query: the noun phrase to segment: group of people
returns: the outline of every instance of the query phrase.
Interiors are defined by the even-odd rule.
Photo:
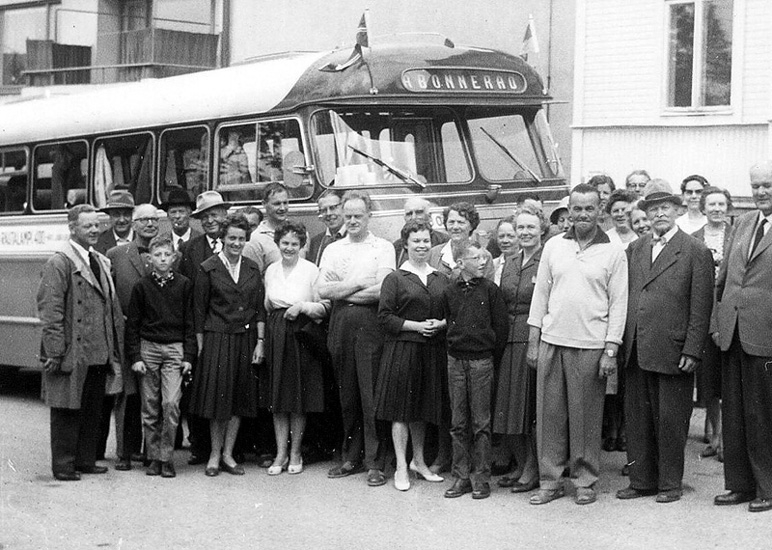
[[[565,495],[570,478],[578,505],[596,502],[601,449],[627,451],[630,485],[616,494],[620,500],[651,496],[663,504],[681,499],[685,448],[693,402],[694,371],[702,372],[700,386],[711,426],[710,454],[723,454],[727,493],[716,497],[715,505],[749,502],[750,511],[772,510],[771,384],[764,365],[772,359],[769,341],[771,279],[763,275],[772,262],[772,161],[751,168],[751,189],[757,208],[729,224],[730,195],[699,176],[687,177],[678,196],[665,181],[636,170],[619,191],[606,175],[576,186],[548,219],[536,197],[522,201],[513,214],[499,221],[487,247],[478,242],[479,213],[471,203],[458,202],[443,210],[444,232],[433,227],[428,202],[418,197],[405,202],[405,224],[394,244],[370,232],[371,202],[366,192],[326,190],[318,199],[318,214],[327,229],[311,238],[303,224],[289,218],[289,193],[280,183],[263,189],[263,212],[251,207],[228,214],[230,206],[217,191],[204,191],[193,204],[185,192],[171,193],[164,205],[172,222],[172,234],[158,234],[158,211],[151,205],[134,205],[130,195],[115,191],[106,209],[113,224],[100,238],[97,210],[82,204],[69,210],[70,241],[45,266],[38,297],[42,329],[43,391],[51,410],[52,470],[58,480],[77,480],[82,473],[102,473],[100,435],[115,406],[118,469],[130,469],[143,442],[148,475],[175,476],[173,456],[181,413],[187,414],[192,464],[203,464],[206,476],[245,474],[239,455],[240,441],[267,437],[266,422],[272,424],[275,450],[265,464],[268,475],[303,472],[304,435],[309,416],[336,410],[317,426],[337,438],[340,461],[326,474],[333,479],[365,472],[368,486],[386,485],[386,460],[391,447],[395,457],[394,488],[406,492],[415,478],[438,483],[449,470],[453,480],[444,497],[489,497],[494,454],[509,457],[514,468],[497,481],[514,492],[532,492],[529,503],[540,506]],[[137,445],[132,436],[136,408],[144,426]],[[190,216],[200,219],[203,234],[193,235],[187,223]],[[98,252],[101,240],[115,245],[104,256]],[[336,393],[325,392],[331,374]]]

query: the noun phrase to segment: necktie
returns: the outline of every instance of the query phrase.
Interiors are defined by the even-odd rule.
[[[212,250],[214,254],[217,254],[222,251],[222,244],[219,239],[215,240],[212,246]]]
[[[758,226],[754,236],[754,240],[751,247],[749,257],[752,257],[756,249],[764,236],[764,228],[767,222],[767,218],[762,218]]]
[[[92,271],[96,279],[97,283],[101,289],[101,269],[99,265],[99,262],[94,252],[89,252],[89,263]]]

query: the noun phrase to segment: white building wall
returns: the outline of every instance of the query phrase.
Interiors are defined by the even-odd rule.
[[[733,92],[732,107],[720,113],[675,114],[664,109],[666,25],[665,0],[578,0],[577,53],[582,58],[576,60],[571,178],[574,185],[598,173],[607,173],[620,185],[631,170],[643,168],[677,186],[684,177],[693,173],[703,174],[713,183],[726,187],[736,196],[749,196],[748,167],[772,154],[770,119],[772,112],[772,41],[769,31],[772,20],[772,3],[768,0],[734,0],[733,59]]]

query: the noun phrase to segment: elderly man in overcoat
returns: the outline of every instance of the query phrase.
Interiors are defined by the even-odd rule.
[[[617,492],[617,498],[628,499],[657,494],[656,501],[663,504],[681,499],[685,449],[692,409],[694,372],[701,360],[708,332],[713,298],[714,269],[712,255],[703,243],[689,236],[676,225],[682,198],[673,194],[669,183],[663,180],[651,180],[646,187],[640,205],[651,222],[652,232],[628,246],[629,290],[624,342],[625,409],[627,425],[630,486]]]
[[[105,393],[118,393],[121,388],[121,352],[123,345],[123,316],[111,277],[109,260],[93,249],[99,235],[99,223],[97,211],[91,205],[77,205],[68,212],[70,239],[44,266],[37,298],[38,312],[42,325],[42,333],[40,358],[43,364],[42,395],[50,410],[52,469],[55,478],[62,481],[79,481],[81,473],[104,474],[108,469],[95,463],[99,421]]]

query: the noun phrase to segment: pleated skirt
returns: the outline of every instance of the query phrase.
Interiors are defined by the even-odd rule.
[[[376,417],[382,420],[404,422],[424,421],[434,424],[440,424],[447,393],[447,357],[445,345],[402,341],[387,341],[384,347],[375,391],[376,409]]]
[[[258,409],[258,383],[252,372],[251,363],[252,355],[255,348],[257,335],[255,330],[234,334],[228,333],[204,332],[203,348],[199,361],[194,373],[191,389],[190,412],[203,418],[221,420],[229,420],[232,416],[247,417],[256,417]]]
[[[534,428],[536,405],[536,371],[526,365],[527,343],[507,343],[497,375],[493,407],[493,433],[515,435],[532,433]]]
[[[268,408],[271,412],[298,413],[324,412],[324,385],[322,364],[307,346],[295,336],[310,319],[304,315],[293,321],[283,319],[285,309],[274,310],[269,316],[266,328],[266,364],[260,369],[260,406]]]

